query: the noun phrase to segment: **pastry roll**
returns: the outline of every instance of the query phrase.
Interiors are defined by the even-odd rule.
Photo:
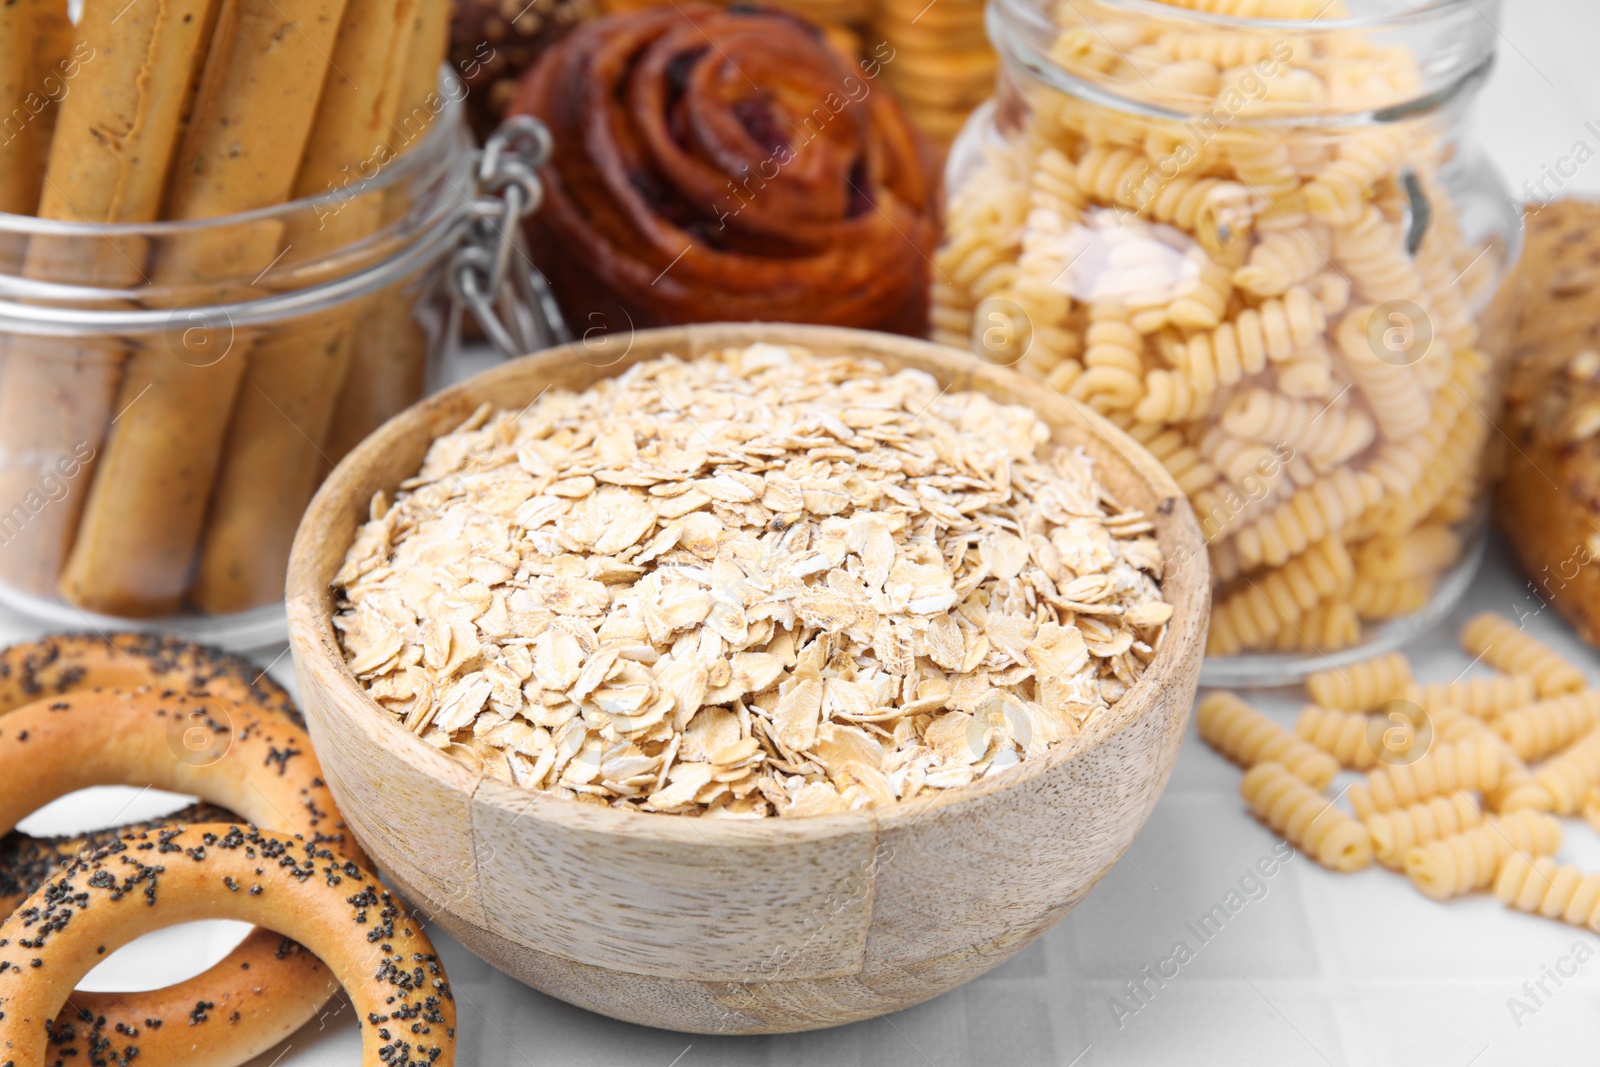
[[[828,45],[821,31],[788,13],[685,4],[607,18],[582,26],[545,55],[523,85],[511,110],[544,119],[554,136],[555,156],[543,172],[548,200],[529,222],[538,264],[546,271],[575,330],[725,320],[790,321],[922,332],[929,256],[935,238],[934,187],[922,145],[899,106],[867,71]]]

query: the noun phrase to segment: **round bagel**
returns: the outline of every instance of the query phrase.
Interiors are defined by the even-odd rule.
[[[0,650],[0,715],[47,697],[78,691],[100,689],[205,692],[280,713],[303,728],[304,722],[288,693],[249,660],[213,648],[151,634],[121,633],[104,636],[85,634],[55,635]]]
[[[62,1067],[113,1063],[109,1035],[133,1021],[183,1014],[202,1001],[215,1005],[218,1011],[204,1013],[196,1027],[170,1031],[149,1048],[160,1054],[168,1044],[187,1054],[182,1061],[232,1065],[243,1063],[290,1034],[321,1008],[338,984],[314,955],[292,940],[258,926],[217,966],[189,980],[150,992],[131,994],[75,990],[51,1030],[51,1052]],[[154,819],[79,835],[37,838],[15,831],[0,839],[0,921],[81,852],[101,849],[132,833],[190,823],[239,822],[228,810],[202,802]]]
[[[338,988],[337,980],[315,955],[292,939],[257,926],[219,964],[185,981],[141,993],[70,991],[49,1030],[49,1067],[108,1065],[135,1067],[162,1064],[232,1067],[245,1063],[284,1040],[317,1015]]]
[[[0,926],[0,1062],[15,1067],[46,1067],[55,1020],[69,990],[108,952],[151,930],[199,919],[232,919],[272,926],[297,939],[324,961],[350,996],[362,1034],[362,1067],[453,1066],[455,1013],[452,993],[436,954],[422,929],[372,876],[324,845],[298,837],[225,824],[203,824],[129,833],[110,845],[79,857]],[[163,1014],[122,1032],[96,1028],[95,1039],[105,1041],[100,1057],[106,1063],[196,1063],[196,1059],[150,1055],[149,1041],[194,1019]],[[215,1007],[195,1004],[191,1012],[211,1017]]]
[[[318,847],[361,864],[367,861],[352,838],[347,836],[303,729],[277,711],[215,696],[143,689],[129,693],[102,690],[62,693],[12,711],[0,719],[0,765],[9,769],[0,794],[0,832],[10,832],[21,818],[57,797],[90,785],[126,784],[194,794],[256,822],[299,832]],[[217,965],[184,983],[148,992],[90,993],[74,991],[51,1036],[52,1054],[65,1064],[108,1062],[106,1044],[130,1029],[143,1031],[144,1062],[203,1063],[231,1067],[266,1050],[313,1017],[338,986],[329,971],[312,955],[278,934],[258,928]],[[147,1029],[144,1020],[169,1017],[178,1006],[211,1003],[217,1010],[181,1028]],[[33,874],[49,860],[35,847]],[[83,844],[104,846],[103,834],[87,836]],[[110,832],[114,843],[126,835]]]
[[[364,864],[365,858],[338,818],[336,804],[321,777],[307,732],[253,705],[212,695],[141,690],[128,693],[102,690],[66,693],[36,702],[0,718],[0,764],[9,770],[0,796],[0,832],[9,833],[23,817],[55,799],[82,788],[99,785],[147,786],[196,796],[239,813],[254,824],[298,832]]]
[[[0,837],[0,922],[50,877],[84,850],[93,850],[119,839],[124,833],[188,823],[241,821],[235,814],[215,805],[202,802],[189,805],[170,814],[113,828],[92,831],[78,835],[67,835],[41,838],[15,831]]]

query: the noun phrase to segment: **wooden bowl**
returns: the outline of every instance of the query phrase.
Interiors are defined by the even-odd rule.
[[[470,949],[511,976],[574,1004],[630,1022],[692,1032],[765,1033],[815,1029],[873,1017],[935,997],[1001,963],[1065,915],[1116,862],[1150,814],[1173,766],[1196,688],[1207,623],[1210,585],[1205,547],[1184,495],[1155,458],[1103,419],[1018,374],[990,367],[957,350],[883,334],[819,327],[745,324],[680,327],[637,333],[624,357],[603,369],[580,343],[494,368],[409,409],[368,438],[326,481],[299,528],[288,579],[289,624],[306,717],[329,785],[361,843],[403,893]],[[1053,428],[1057,440],[1086,446],[1112,494],[1150,513],[1169,563],[1163,590],[1176,609],[1159,653],[1137,686],[1073,741],[972,785],[881,809],[791,820],[723,821],[621,811],[541,796],[481,774],[423,744],[370,699],[346,667],[330,621],[334,600],[330,585],[376,490],[390,492],[419,469],[428,446],[486,401],[502,407],[524,406],[549,386],[576,390],[661,353],[688,357],[759,340],[877,357],[892,367],[919,367],[951,386],[1034,407]]]

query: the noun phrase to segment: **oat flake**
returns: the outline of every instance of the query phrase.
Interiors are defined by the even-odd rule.
[[[1055,445],[1035,413],[972,393],[943,392],[932,376],[867,360],[758,343],[691,362],[668,357],[641,364],[580,394],[549,391],[521,412],[483,410],[433,444],[420,472],[392,500],[379,493],[337,577],[337,628],[350,666],[379,704],[428,743],[504,781],[585,802],[638,810],[720,817],[823,815],[962,786],[1069,740],[1125,693],[1153,658],[1172,613],[1155,581],[1164,563],[1145,517],[1109,498],[1084,451]]]

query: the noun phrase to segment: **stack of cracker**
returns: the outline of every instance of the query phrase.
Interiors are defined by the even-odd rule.
[[[892,57],[884,55],[883,75],[920,129],[939,145],[948,145],[959,132],[969,113],[994,92],[998,60],[985,34],[983,0],[876,0],[878,9],[872,23],[873,31],[892,47]]]

